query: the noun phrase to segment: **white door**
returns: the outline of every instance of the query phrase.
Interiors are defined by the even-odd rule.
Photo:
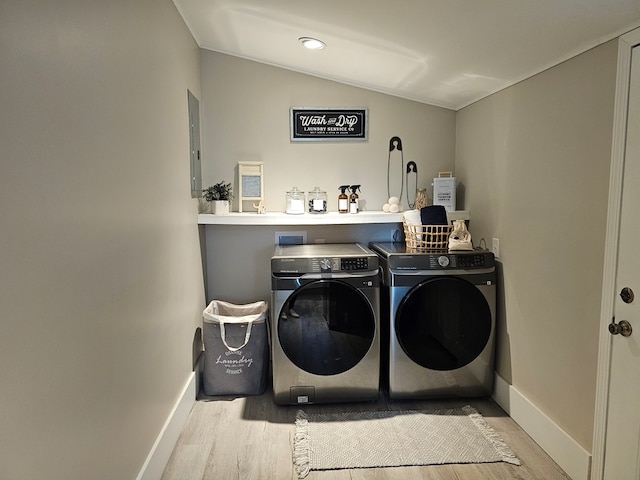
[[[640,480],[640,45],[632,49],[631,72],[628,103],[628,115],[620,223],[616,280],[616,296],[613,307],[617,327],[613,327],[611,353],[609,399],[604,464],[604,480]],[[623,336],[627,321],[632,331],[630,336]],[[631,293],[623,292],[626,287]]]

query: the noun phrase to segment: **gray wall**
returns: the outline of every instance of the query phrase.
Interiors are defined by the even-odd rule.
[[[202,66],[203,182],[205,186],[223,179],[229,181],[233,178],[237,162],[243,160],[263,161],[265,173],[265,203],[268,211],[285,211],[285,193],[295,186],[307,192],[317,186],[329,193],[328,209],[337,211],[338,185],[362,183],[361,197],[367,210],[380,210],[387,199],[387,167],[390,137],[398,136],[402,139],[405,162],[412,160],[418,164],[420,183],[425,188],[438,171],[452,169],[455,153],[455,112],[349,86],[209,51],[202,50]],[[290,141],[289,110],[291,106],[333,107],[356,106],[369,107],[369,140],[365,142],[331,142],[311,143]],[[392,160],[398,166],[398,158],[395,151]]]
[[[205,302],[195,201],[189,197],[187,87],[199,95],[199,51],[171,1],[45,1],[0,2],[0,196],[2,207],[0,211],[0,387],[0,479],[135,479],[192,370],[192,342]]]
[[[202,91],[203,185],[209,185],[221,180],[232,181],[237,188],[236,167],[238,160],[264,161],[265,203],[269,211],[284,211],[286,194],[294,185],[307,192],[317,186],[328,192],[328,208],[335,212],[337,208],[338,185],[362,183],[360,197],[368,210],[380,210],[387,199],[387,168],[390,137],[399,136],[403,143],[404,160],[417,162],[420,186],[427,187],[439,170],[452,170],[455,154],[455,112],[361,89],[209,51],[202,50]],[[377,227],[336,227],[292,228],[207,226],[207,236],[209,280],[207,297],[242,302],[268,298],[270,287],[269,259],[273,253],[275,231],[305,230],[310,243],[321,237],[327,242],[391,240],[390,231],[398,225]],[[363,106],[369,109],[369,141],[355,143],[290,143],[289,110],[291,106]],[[399,156],[394,150],[391,163],[399,170]]]
[[[557,423],[590,452],[592,440],[601,292],[615,85],[617,45],[614,40],[457,112],[457,140],[456,175],[465,185],[466,205],[472,212],[472,233],[476,239],[499,237],[502,275],[499,330],[497,350],[497,372]]]

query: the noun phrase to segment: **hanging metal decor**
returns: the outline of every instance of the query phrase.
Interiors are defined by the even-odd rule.
[[[387,194],[388,198],[396,197],[401,200],[403,189],[403,176],[404,162],[402,144],[400,137],[395,136],[390,139],[389,145],[388,160],[387,183]],[[392,163],[394,164],[399,161],[399,170],[400,174],[398,178],[391,178],[394,177],[392,172],[393,170],[397,171],[395,165],[392,170]],[[394,182],[399,180],[399,193],[391,186]],[[392,160],[392,152],[397,149],[400,157]],[[392,186],[397,188],[397,184]]]
[[[415,207],[418,190],[418,172],[416,163],[413,161],[408,161],[406,169],[406,182],[407,188],[406,193],[407,203],[409,208],[412,209]],[[413,202],[410,198],[410,184],[409,177],[412,172],[414,178],[413,182],[414,186],[413,193]]]

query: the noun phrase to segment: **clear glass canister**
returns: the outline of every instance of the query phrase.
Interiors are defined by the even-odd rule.
[[[327,192],[319,189],[319,187],[315,187],[313,191],[309,192],[308,199],[308,212],[316,214],[317,213],[327,213]]]
[[[427,194],[426,189],[422,188],[417,190],[417,193],[415,201],[415,209],[419,210],[422,208],[427,206]]]
[[[305,214],[305,195],[304,191],[300,191],[297,187],[293,187],[291,191],[286,192],[286,214]]]

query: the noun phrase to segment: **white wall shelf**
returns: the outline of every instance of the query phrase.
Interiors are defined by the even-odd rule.
[[[330,212],[323,214],[307,214],[293,215],[280,212],[268,212],[264,214],[234,212],[227,215],[198,214],[198,223],[205,225],[346,225],[402,223],[402,213],[387,213],[380,211],[363,211],[356,214]],[[463,219],[470,220],[469,211],[448,212],[449,220]]]

